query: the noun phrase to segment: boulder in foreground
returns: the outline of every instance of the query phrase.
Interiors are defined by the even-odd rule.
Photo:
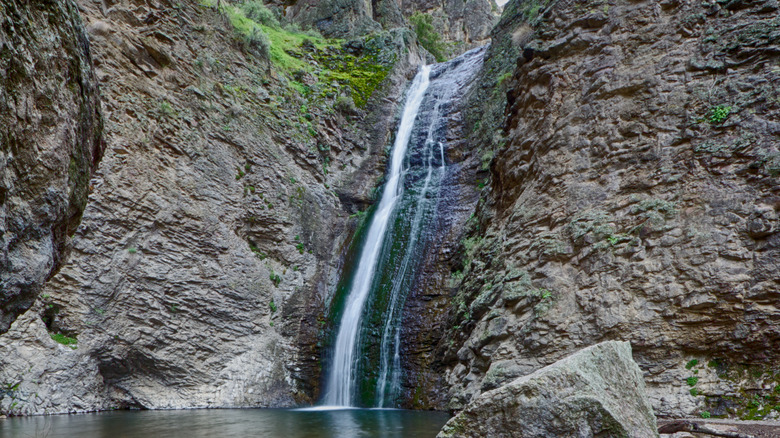
[[[632,358],[631,347],[628,342],[609,341],[586,348],[549,366],[479,396],[445,425],[437,438],[465,437],[658,437],[655,416],[645,393],[645,386],[641,371]]]

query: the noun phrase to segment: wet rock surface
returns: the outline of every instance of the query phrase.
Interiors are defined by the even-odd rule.
[[[765,419],[774,415],[780,346],[778,199],[778,140],[775,120],[780,114],[778,51],[778,2],[600,1],[510,2],[494,35],[483,75],[470,102],[474,109],[468,119],[489,162],[491,176],[478,207],[476,222],[461,251],[465,262],[458,294],[453,297],[448,332],[438,346],[450,391],[450,408],[461,408],[479,394],[545,366],[583,346],[610,339],[631,341],[657,414],[675,416],[703,413]]]
[[[92,68],[89,43],[75,4],[70,1],[9,1],[0,6],[0,333],[4,333],[18,316],[31,306],[44,282],[57,270],[66,256],[68,240],[77,227],[86,204],[90,176],[102,154],[101,135],[102,131],[98,87]]]
[[[521,377],[494,390],[483,393],[444,426],[438,437],[549,437],[553,436],[604,437],[658,437],[655,417],[646,393],[641,371],[631,356],[630,343],[609,341],[585,349],[527,376]]]

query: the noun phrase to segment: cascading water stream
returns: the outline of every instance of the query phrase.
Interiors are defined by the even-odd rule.
[[[429,83],[430,66],[422,66],[410,88],[404,108],[395,143],[393,145],[388,178],[383,194],[369,228],[367,239],[361,254],[353,287],[347,298],[347,303],[337,335],[331,371],[328,381],[328,392],[324,400],[326,406],[352,406],[352,389],[355,376],[353,370],[355,366],[354,356],[362,312],[368,296],[382,245],[391,214],[400,194],[400,182],[402,166],[415,118]]]
[[[326,393],[321,402],[326,406],[345,407],[371,403],[376,407],[394,407],[399,396],[402,376],[401,361],[401,322],[404,304],[429,236],[425,231],[434,219],[447,169],[445,155],[450,109],[465,92],[482,63],[483,49],[475,49],[447,63],[421,67],[408,91],[395,141],[392,147],[386,184],[369,222],[356,267],[346,293],[345,304],[338,329],[326,380]],[[370,381],[372,401],[358,400],[357,392],[365,389],[366,381]],[[366,350],[374,351],[378,347],[378,354],[366,354]],[[362,336],[374,336],[370,341],[363,340]]]

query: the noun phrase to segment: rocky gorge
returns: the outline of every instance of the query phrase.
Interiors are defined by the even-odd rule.
[[[778,1],[512,0],[502,10],[487,1],[339,1],[247,2],[213,2],[148,0],[2,2],[2,181],[3,247],[0,341],[0,412],[16,415],[95,411],[120,408],[283,407],[310,404],[319,398],[338,283],[381,181],[403,94],[418,65],[435,61],[409,22],[414,14],[427,14],[451,55],[490,41],[481,72],[447,120],[448,189],[404,306],[401,357],[404,368],[400,406],[421,409],[449,409],[475,415],[531,374],[585,347],[614,339],[617,353],[645,387],[656,416],[710,415],[755,419],[780,417],[780,222],[780,22]]]

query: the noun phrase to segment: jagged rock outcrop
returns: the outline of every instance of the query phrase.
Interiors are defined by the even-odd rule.
[[[490,31],[497,22],[498,8],[493,0],[445,0],[433,1],[407,0],[400,2],[393,0],[376,0],[369,2],[362,0],[299,0],[290,5],[282,4],[287,18],[313,28],[327,36],[341,38],[370,33],[383,29],[404,26],[407,18],[418,12],[429,14],[433,17],[433,24],[436,30],[451,47],[446,52],[453,54],[462,53],[468,49],[488,43]]]
[[[609,341],[589,347],[529,375],[519,378],[496,389],[483,393],[469,404],[466,409],[448,421],[437,438],[462,437],[595,437],[629,437],[644,438],[658,436],[655,416],[646,394],[641,370],[633,360],[630,343]]]
[[[433,18],[433,23],[438,32],[443,36],[444,40],[462,48],[471,48],[489,43],[490,33],[497,22],[499,11],[495,1],[491,0],[402,0],[401,5],[404,16],[408,17],[417,12],[429,13]],[[463,49],[455,49],[455,53]]]
[[[421,56],[407,30],[386,31],[349,43],[349,51],[307,44],[303,36],[286,50],[314,66],[310,71],[285,71],[265,58],[256,41],[236,32],[226,16],[196,1],[100,2],[85,0],[80,3],[92,43],[96,71],[102,87],[107,151],[94,180],[87,209],[75,234],[70,260],[47,284],[35,306],[19,318],[0,340],[0,382],[3,388],[0,411],[15,414],[74,412],[123,407],[161,408],[235,406],[288,406],[313,400],[317,396],[319,373],[319,338],[349,236],[357,221],[349,216],[371,203],[372,191],[384,169],[384,148],[392,131],[397,103]],[[346,98],[342,85],[322,84],[317,76],[325,64],[345,61],[364,62],[367,71],[386,75],[373,94]]]
[[[86,204],[90,177],[102,154],[101,138],[102,124],[97,83],[92,70],[89,44],[76,7],[70,0],[54,1],[26,1],[6,0],[0,6],[0,333],[5,333],[17,316],[31,306],[44,282],[59,268],[65,256],[69,237],[77,227]]]
[[[462,407],[480,393],[538,369],[584,346],[610,339],[631,341],[657,414],[679,416],[703,412],[756,418],[770,415],[777,402],[778,368],[780,361],[780,222],[780,151],[778,145],[780,106],[780,26],[778,1],[559,1],[510,1],[495,32],[482,79],[470,101],[470,128],[490,165],[491,177],[483,193],[472,234],[463,244],[464,264],[453,266],[454,278],[464,277],[451,309],[451,329],[440,345],[453,408]]]

